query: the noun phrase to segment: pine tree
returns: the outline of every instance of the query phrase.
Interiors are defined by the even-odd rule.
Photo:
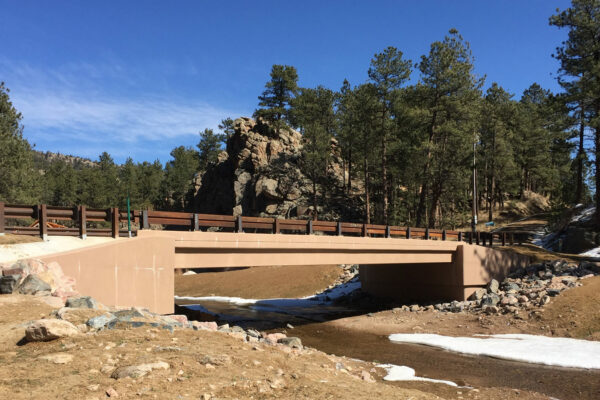
[[[315,89],[303,88],[291,103],[290,118],[294,125],[300,128],[304,140],[304,145],[302,150],[303,160],[302,167],[312,183],[312,200],[314,212],[313,216],[316,220],[318,212],[317,185],[324,186],[331,151],[330,146],[330,141],[334,134],[335,122],[334,108],[335,96],[334,92],[321,86]]]
[[[199,152],[199,166],[200,170],[205,171],[210,163],[213,163],[217,161],[217,157],[222,148],[222,143],[227,139],[226,134],[215,134],[212,129],[207,128],[202,132],[200,134],[201,138],[199,143],[197,145]]]
[[[433,42],[428,56],[422,56],[418,66],[421,73],[421,82],[417,88],[417,95],[420,99],[420,105],[425,113],[424,162],[422,168],[420,196],[416,216],[416,224],[421,227],[428,218],[427,226],[435,226],[441,198],[446,192],[446,188],[449,184],[458,185],[458,180],[464,180],[468,165],[470,151],[476,130],[476,118],[481,85],[483,85],[483,79],[479,79],[473,75],[473,59],[469,46],[455,29],[451,29],[442,42]],[[429,198],[429,211],[427,219],[426,211]]]
[[[388,160],[388,140],[390,128],[392,125],[390,118],[390,111],[392,110],[394,101],[396,99],[398,90],[410,78],[412,62],[409,60],[402,60],[403,53],[395,48],[390,46],[381,53],[375,55],[371,62],[368,72],[369,79],[372,81],[376,89],[379,102],[379,131],[381,142],[381,169],[382,191],[382,211],[383,223],[388,224],[389,191],[387,158]]]
[[[23,137],[23,127],[20,123],[22,116],[13,106],[9,96],[9,89],[5,87],[4,82],[0,82],[0,199],[6,202],[31,204],[36,202],[39,198],[38,182],[40,175],[34,170],[32,153],[30,144]]]
[[[561,65],[559,71],[561,75],[559,81],[567,91],[568,94],[579,98],[583,109],[582,117],[587,119],[587,123],[594,133],[595,173],[595,182],[596,188],[600,188],[600,34],[600,0],[573,0],[571,7],[550,17],[550,24],[562,28],[568,28],[568,39],[557,48],[554,56],[559,60]],[[600,228],[600,190],[596,190],[595,198],[596,210],[596,224]]]
[[[278,131],[288,122],[289,124],[288,111],[289,105],[298,89],[297,83],[298,79],[298,74],[294,66],[280,65],[272,65],[271,75],[271,80],[265,84],[265,90],[262,95],[258,97],[259,101],[259,109],[254,112],[255,118],[261,117],[273,124]]]
[[[173,159],[166,163],[162,191],[162,206],[166,208],[170,208],[177,211],[187,210],[191,209],[193,202],[194,188],[192,184],[194,176],[197,172],[199,168],[199,156],[197,151],[183,146],[180,146],[173,149],[170,154]]]

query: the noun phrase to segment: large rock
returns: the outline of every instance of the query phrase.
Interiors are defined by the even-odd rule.
[[[41,279],[36,275],[28,275],[19,285],[16,289],[18,293],[33,295],[39,292],[46,292],[50,293],[52,287],[48,283]]]
[[[161,361],[153,363],[143,364],[118,368],[112,373],[111,378],[116,379],[120,379],[128,377],[133,378],[138,378],[144,376],[153,370],[160,369],[168,369],[171,367],[168,363]]]
[[[79,297],[69,297],[65,304],[66,307],[77,308],[81,308],[98,309],[98,302],[93,298],[89,296],[83,296]]]
[[[261,119],[255,120],[243,117],[234,120],[234,133],[227,141],[226,154],[221,154],[216,163],[209,165],[205,173],[197,174],[194,182],[196,189],[196,202],[195,207],[198,212],[233,215],[266,216],[307,217],[311,212],[309,206],[312,202],[312,188],[310,180],[302,171],[302,160],[303,136],[293,129],[284,128],[277,130]],[[337,141],[331,141],[330,165],[327,172],[328,188],[328,195],[320,215],[322,219],[360,220],[363,208],[362,199],[357,195],[343,194],[344,170]]]
[[[12,294],[21,276],[22,275],[8,275],[0,277],[0,294]]]
[[[41,319],[43,320],[38,320],[31,323],[26,327],[25,334],[26,340],[32,342],[49,341],[64,337],[76,336],[80,334],[80,331],[74,325],[67,321],[52,319]]]

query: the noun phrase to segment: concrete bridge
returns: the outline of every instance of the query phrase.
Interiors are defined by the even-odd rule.
[[[238,266],[360,264],[360,276],[363,290],[374,295],[399,299],[431,299],[464,300],[478,288],[483,287],[493,278],[502,279],[512,267],[527,265],[528,259],[510,252],[454,241],[317,235],[203,232],[139,230],[136,238],[124,239],[67,252],[40,257],[42,261],[59,263],[66,274],[76,278],[77,291],[96,298],[107,305],[124,307],[139,306],[161,313],[172,313],[174,306],[174,270],[178,268],[205,268]]]

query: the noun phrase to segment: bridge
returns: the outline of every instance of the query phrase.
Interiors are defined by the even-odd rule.
[[[194,269],[237,266],[359,264],[362,290],[374,295],[402,300],[436,299],[445,300],[464,300],[479,288],[485,286],[492,278],[501,279],[513,268],[526,265],[528,258],[510,252],[470,243],[480,237],[468,237],[459,232],[321,221],[281,220],[270,218],[242,217],[149,211],[132,213],[141,228],[149,228],[152,224],[184,226],[187,231],[139,229],[133,238],[121,239],[72,251],[39,257],[42,261],[59,263],[66,274],[75,278],[78,292],[91,296],[108,305],[120,307],[141,306],[160,313],[173,313],[174,271],[179,268]],[[107,221],[112,221],[112,230],[118,233],[121,213],[105,209]],[[67,219],[65,210],[53,212]],[[200,226],[222,231],[201,231]],[[95,218],[101,218],[99,210],[93,210]],[[82,211],[71,208],[73,216]],[[492,245],[494,238],[489,236],[487,244]],[[502,243],[507,239],[503,237],[498,239]],[[282,230],[293,233],[281,234]]]

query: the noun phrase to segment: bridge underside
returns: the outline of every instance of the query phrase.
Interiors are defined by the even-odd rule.
[[[57,261],[66,274],[75,277],[77,290],[82,294],[89,295],[110,306],[142,306],[161,313],[173,313],[173,277],[175,268],[205,268],[242,266],[360,264],[360,276],[363,290],[377,296],[401,299],[435,299],[462,300],[494,278],[502,279],[511,268],[527,264],[528,258],[511,253],[459,242],[428,240],[333,236],[160,231],[140,230],[137,238],[116,240],[112,242],[40,258],[45,262]]]

